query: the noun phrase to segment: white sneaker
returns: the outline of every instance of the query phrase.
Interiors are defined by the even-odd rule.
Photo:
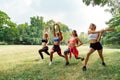
[[[53,62],[49,62],[49,67],[52,63]]]
[[[45,59],[42,59],[43,62]]]

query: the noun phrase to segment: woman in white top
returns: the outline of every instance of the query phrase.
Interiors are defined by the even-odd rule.
[[[106,64],[105,65],[104,59],[102,54],[103,52],[103,48],[99,41],[100,41],[101,37],[103,32],[108,31],[114,30],[110,28],[104,30],[104,29],[97,31],[96,30],[96,25],[92,23],[91,22],[88,32],[88,37],[90,45],[90,50],[89,50],[85,59],[85,62],[83,67],[82,70],[85,71],[87,70],[86,66],[89,59],[89,57],[93,52],[97,50],[99,55],[102,62],[102,65],[105,66]]]

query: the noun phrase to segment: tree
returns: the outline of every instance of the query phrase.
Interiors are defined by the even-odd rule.
[[[10,18],[5,12],[1,11],[0,12],[0,41],[4,42],[13,43],[14,43],[16,35],[16,24],[10,20]]]
[[[106,23],[113,28],[115,28],[116,31],[108,33],[105,35],[105,40],[103,40],[107,43],[111,44],[120,45],[120,31],[119,33],[120,29],[120,14],[116,15]],[[113,43],[113,41],[114,41],[114,42]]]
[[[94,6],[99,5],[97,6],[102,6],[102,7],[106,5],[111,9],[106,9],[106,11],[108,11],[113,15],[119,14],[120,12],[120,0],[83,0],[83,2],[87,5],[93,4],[92,5]]]
[[[89,43],[88,42],[87,33],[81,32],[79,36],[80,40],[85,44]]]
[[[0,28],[4,26],[3,25],[7,24],[10,20],[10,17],[4,12],[0,10]]]
[[[4,25],[6,25],[6,22],[10,19],[8,15],[4,12],[0,10],[0,41],[4,41],[4,30],[3,32],[4,28],[3,29]]]
[[[50,30],[49,34],[50,38],[49,37],[50,41],[50,44],[53,44],[53,25],[55,22],[54,20],[50,20],[46,22],[44,22],[44,18],[41,16],[36,16],[30,17],[30,25],[27,24],[29,23],[18,24],[18,25],[10,20],[10,17],[5,13],[1,11],[0,12],[0,41],[3,42],[7,42],[9,44],[39,44],[43,43],[41,41],[43,36],[43,32],[46,26],[48,26]],[[62,23],[58,22],[58,24],[59,24],[64,37],[64,42],[63,40],[62,44],[67,44],[67,40],[70,36],[69,32],[70,30],[67,25],[66,25]]]
[[[29,35],[28,34],[29,32],[28,27],[28,23],[25,23],[17,25],[17,35],[16,39],[15,44],[27,44],[27,40]]]
[[[108,11],[113,15],[113,19],[112,17],[108,22],[105,23],[107,24],[111,27],[116,29],[116,31],[105,34],[104,35],[103,40],[105,44],[110,44],[119,45],[120,47],[120,32],[119,34],[120,28],[120,0],[83,0],[83,2],[87,5],[93,4],[91,5],[95,6],[98,5],[101,6],[105,6],[106,5],[110,8],[105,10]]]
[[[30,23],[31,23],[29,27],[29,42],[32,44],[41,44],[41,40],[43,35],[43,31],[45,24],[44,20],[43,22],[43,17],[36,16],[35,18],[35,16],[30,18],[31,19]]]

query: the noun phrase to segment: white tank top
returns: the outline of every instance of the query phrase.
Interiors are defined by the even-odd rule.
[[[89,34],[88,37],[89,40],[96,39],[98,38],[98,34]]]

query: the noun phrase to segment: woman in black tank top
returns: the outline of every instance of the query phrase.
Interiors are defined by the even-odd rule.
[[[42,41],[42,48],[38,51],[41,58],[42,59],[44,59],[43,54],[42,52],[47,53],[45,54],[50,55],[48,51],[48,49],[49,49],[47,45],[48,43],[48,32],[44,32],[43,38]],[[48,29],[48,28],[49,27],[45,28]]]

